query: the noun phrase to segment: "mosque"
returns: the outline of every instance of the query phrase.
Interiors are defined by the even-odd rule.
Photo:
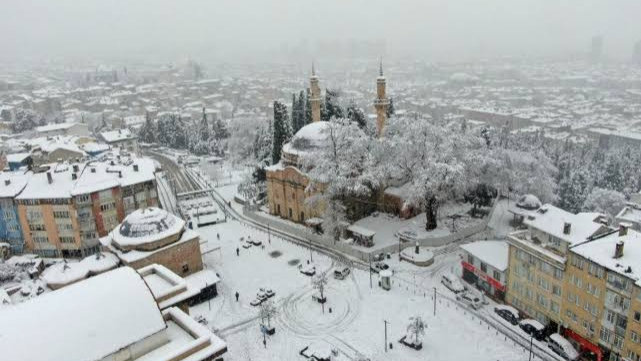
[[[300,161],[302,156],[319,151],[324,145],[326,141],[325,130],[328,126],[328,122],[321,121],[321,90],[319,84],[319,79],[312,64],[312,74],[310,78],[310,98],[312,113],[312,123],[302,127],[282,149],[281,162],[266,169],[266,180],[270,214],[298,223],[305,223],[309,225],[319,221],[324,211],[324,205],[306,201],[316,193],[323,191],[323,184],[317,185],[314,190],[306,190],[310,181],[306,174],[300,170]],[[389,104],[389,100],[386,95],[386,79],[383,74],[382,62],[376,80],[376,98],[374,102],[376,113],[376,130],[379,137],[383,136],[384,131],[387,120],[387,108]],[[412,215],[411,210],[407,210],[402,196],[393,192],[388,192],[389,187],[379,198],[386,211],[402,215]]]

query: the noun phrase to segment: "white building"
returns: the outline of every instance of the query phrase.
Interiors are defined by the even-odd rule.
[[[131,153],[138,154],[138,139],[136,135],[132,133],[129,129],[119,129],[119,130],[100,132],[100,136],[104,142],[108,144],[112,149],[124,150]]]
[[[179,361],[208,361],[219,357],[227,351],[226,343],[175,306],[161,311],[158,304],[143,277],[131,268],[123,267],[80,282],[11,307],[0,309],[0,348],[3,360],[40,361],[114,361],[118,360],[137,361],[166,360]]]
[[[37,133],[41,136],[48,137],[50,136],[63,135],[90,136],[87,124],[77,123],[61,123],[59,124],[51,124],[35,128]]]
[[[463,273],[463,279],[481,289],[492,297],[503,300],[505,296],[507,282],[508,268],[509,248],[507,243],[503,241],[481,241],[462,245],[461,248],[464,252],[462,261]]]

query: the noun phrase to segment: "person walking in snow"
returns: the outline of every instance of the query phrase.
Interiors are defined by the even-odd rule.
[[[239,300],[239,294],[237,290],[235,294],[236,300],[237,303]]]
[[[239,250],[238,246],[236,250],[237,256],[239,256]]]
[[[217,235],[217,239],[220,240],[220,236],[218,232]]]

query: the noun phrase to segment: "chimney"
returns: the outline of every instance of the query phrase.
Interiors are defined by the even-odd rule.
[[[45,174],[47,174],[47,179],[49,184],[52,184],[53,182],[53,180],[52,175],[50,171],[49,171]]]
[[[134,172],[138,172],[139,170],[139,166],[136,164],[134,164],[133,167]]]
[[[621,237],[626,236],[628,231],[628,225],[625,223],[620,223],[619,226],[619,230],[618,235]]]
[[[563,228],[563,234],[568,235],[570,234],[571,230],[571,223],[565,222]]]
[[[11,182],[9,179],[6,179],[4,182],[5,186],[9,186]]]
[[[622,241],[618,241],[616,244],[615,252],[614,257],[616,259],[620,258],[623,256],[624,248],[624,242]]]
[[[72,173],[72,180],[76,180],[77,178],[77,173],[73,172],[75,173]]]
[[[79,166],[78,164],[74,164],[73,167],[73,172],[77,172],[75,173],[79,172]]]

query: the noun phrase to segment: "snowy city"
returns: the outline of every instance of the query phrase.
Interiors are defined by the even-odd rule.
[[[641,22],[641,3],[592,0],[409,1],[397,4],[360,0],[311,3],[290,0],[204,1],[176,3],[167,0],[23,2],[9,0],[2,6],[0,78],[0,361],[422,361],[641,361]]]

